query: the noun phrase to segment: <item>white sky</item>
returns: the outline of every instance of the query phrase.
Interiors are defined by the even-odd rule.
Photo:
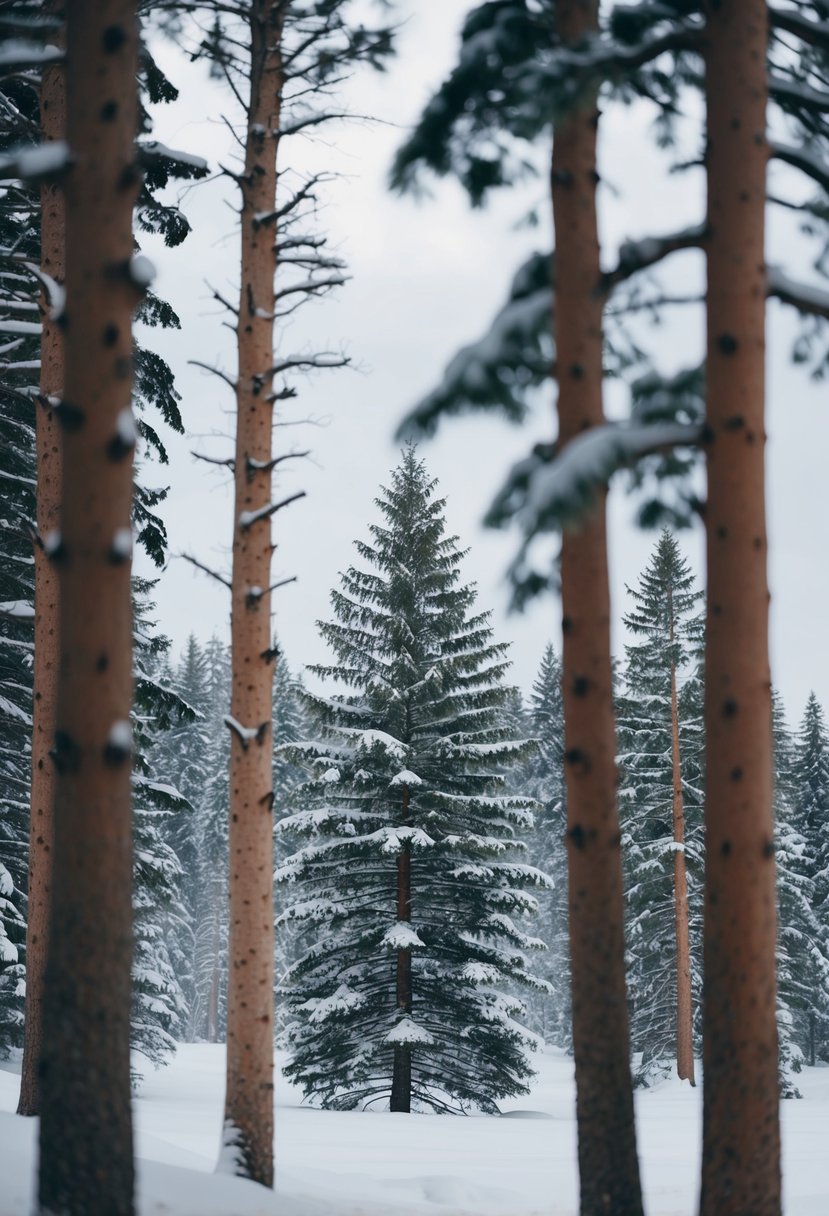
[[[544,177],[520,190],[502,192],[485,211],[472,212],[455,183],[435,184],[432,198],[420,204],[390,196],[385,185],[390,160],[404,133],[456,57],[458,31],[469,0],[410,1],[395,60],[384,76],[360,76],[348,87],[351,110],[382,117],[384,124],[346,123],[313,140],[298,137],[284,143],[285,164],[335,170],[344,175],[328,189],[320,224],[355,276],[337,295],[303,309],[281,349],[346,349],[360,371],[322,372],[300,383],[300,397],[283,419],[313,418],[320,424],[288,427],[276,431],[275,450],[313,449],[313,461],[291,462],[280,475],[276,494],[305,489],[308,497],[276,518],[274,576],[298,575],[298,583],[276,593],[276,627],[288,661],[295,669],[327,658],[314,622],[329,615],[328,595],[374,515],[373,499],[399,456],[392,434],[406,410],[437,383],[447,362],[462,343],[478,338],[505,297],[511,274],[531,250],[551,247],[549,228],[515,231],[516,221],[537,201],[546,214]],[[176,371],[188,437],[170,439],[171,467],[147,479],[172,483],[165,511],[172,555],[188,552],[228,574],[232,518],[232,491],[222,471],[192,460],[191,448],[218,456],[231,455],[232,403],[226,385],[187,364],[194,358],[233,369],[233,338],[205,282],[234,298],[238,249],[231,183],[224,178],[187,191],[183,204],[195,231],[177,251],[145,241],[160,273],[155,287],[182,316],[183,332],[150,337]],[[772,608],[772,671],[795,722],[812,687],[829,709],[829,670],[825,650],[829,573],[823,545],[829,519],[825,453],[829,450],[829,406],[824,389],[787,364],[793,322],[776,304],[769,309],[769,488]],[[479,521],[512,462],[552,434],[552,388],[532,422],[518,430],[498,419],[464,418],[450,422],[421,451],[446,496],[449,527],[470,550],[465,573],[478,584],[480,607],[494,609],[496,636],[513,643],[514,681],[528,690],[546,641],[560,642],[559,601],[548,595],[521,616],[508,615],[504,571],[515,549],[516,536],[482,530]],[[603,241],[611,252],[620,239],[673,229],[702,215],[698,181],[665,178],[665,162],[649,150],[643,114],[614,107],[602,125],[602,177],[614,187],[601,192]],[[174,146],[201,154],[215,167],[232,161],[232,142],[219,116],[233,113],[227,94],[170,47],[160,46],[157,57],[183,92],[177,104],[159,108],[155,136]],[[229,599],[225,589],[173,556],[156,590],[159,622],[178,650],[191,630],[200,638],[229,634]],[[632,526],[634,504],[619,487],[611,495],[611,571],[617,653],[623,648],[624,585],[635,582],[656,539]],[[649,341],[665,371],[700,357],[705,329],[701,308],[670,319]],[[800,275],[809,269],[800,245],[774,228],[769,259]],[[701,254],[678,258],[672,282],[690,290],[702,282]],[[693,567],[702,572],[702,530],[679,537]]]

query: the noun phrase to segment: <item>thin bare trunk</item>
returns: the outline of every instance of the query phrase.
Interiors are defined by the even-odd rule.
[[[706,647],[706,888],[704,950],[704,1099],[701,1210],[703,1216],[780,1216],[780,1191],[777,1028],[775,1014],[776,905],[772,805],[772,719],[768,645],[767,545],[764,492],[764,418],[766,107],[767,12],[763,0],[732,0],[731,4],[707,3],[708,209],[708,341],[707,374],[708,499],[706,509],[708,600]]]
[[[671,665],[672,783],[674,895],[677,983],[676,1029],[677,1073],[679,1078],[695,1085],[693,1044],[693,1024],[688,894],[685,849],[684,808],[682,784],[676,666],[672,658]],[[673,611],[671,606],[670,642],[674,642]]]
[[[642,1209],[635,1136],[624,969],[623,905],[619,823],[616,800],[615,733],[610,645],[610,616],[604,494],[576,530],[565,532],[562,542],[563,678],[573,1033],[577,1091],[578,1145],[582,1216],[638,1216]],[[602,309],[596,203],[596,144],[598,113],[594,92],[555,122],[552,173],[553,211],[556,237],[555,336],[557,353],[559,437],[562,444],[603,422],[602,379]],[[576,43],[599,29],[596,0],[562,0],[555,9],[556,32],[565,45]]]
[[[43,978],[46,959],[52,862],[55,773],[49,753],[54,741],[58,662],[58,573],[46,555],[42,540],[59,528],[61,449],[57,417],[50,403],[62,397],[64,384],[63,334],[51,316],[49,293],[44,291],[41,313],[43,329],[41,343],[40,401],[36,416],[37,495],[37,529],[39,542],[34,549],[35,595],[33,709],[26,962],[25,1035],[18,1114],[32,1116],[40,1114],[39,1066],[42,1047]],[[41,270],[61,286],[65,278],[65,211],[62,185],[50,183],[41,188]],[[66,139],[66,107],[64,69],[61,63],[43,68],[39,96],[41,136],[44,143]],[[62,30],[54,41],[62,41]]]
[[[60,654],[54,758],[57,772],[51,918],[44,994],[39,1182],[40,1212],[87,1216],[93,1212],[130,1216],[134,1208],[129,1052],[132,856],[129,719],[132,688],[132,635],[130,577],[133,429],[131,409],[132,367],[132,313],[140,294],[129,271],[133,251],[132,214],[138,180],[133,150],[137,119],[136,81],[138,40],[134,5],[127,0],[70,0],[67,6],[67,129],[73,164],[66,180],[66,392],[59,412],[64,446],[60,536],[49,547],[60,574]]]
[[[394,1044],[393,1076],[390,1100],[390,1112],[409,1113],[411,1109],[411,1047],[406,1044]],[[407,848],[397,857],[397,921],[411,922],[411,854]],[[397,1008],[407,1012],[411,1010],[412,994],[411,951],[407,949],[398,949],[396,963],[396,996]],[[408,787],[404,787],[403,797],[402,820],[404,825],[408,823],[410,793]]]
[[[241,180],[241,287],[238,329],[238,375],[231,631],[232,667],[230,790],[230,921],[225,1140],[235,1151],[235,1171],[266,1186],[273,1186],[273,1004],[274,974],[272,867],[272,691],[275,654],[272,646],[270,580],[272,547],[270,518],[271,480],[273,324],[277,254],[273,228],[258,217],[274,213],[282,74],[280,45],[283,0],[253,0],[250,17],[251,81],[244,176]]]

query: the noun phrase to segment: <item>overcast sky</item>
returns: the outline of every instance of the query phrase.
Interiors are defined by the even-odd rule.
[[[343,176],[329,188],[319,222],[354,277],[335,297],[305,307],[282,340],[282,350],[345,349],[358,370],[320,373],[300,383],[300,397],[281,420],[313,419],[312,424],[281,427],[275,433],[276,451],[312,449],[311,461],[292,462],[280,476],[277,495],[305,488],[307,497],[276,518],[274,576],[298,575],[298,582],[276,593],[276,629],[292,668],[327,658],[314,622],[329,615],[328,595],[376,513],[373,501],[399,456],[394,430],[408,408],[435,385],[457,347],[480,336],[505,296],[511,276],[528,252],[551,247],[550,227],[516,229],[517,220],[536,202],[547,216],[544,179],[502,194],[483,212],[472,212],[454,183],[435,184],[432,198],[420,204],[390,196],[385,185],[390,160],[406,129],[453,62],[467,0],[409,3],[396,58],[385,75],[356,77],[347,91],[351,110],[380,117],[383,124],[346,123],[322,137],[285,140],[283,165],[336,170]],[[156,288],[182,316],[182,332],[150,338],[176,371],[188,437],[170,441],[171,466],[146,477],[172,485],[165,511],[172,557],[156,591],[159,622],[179,650],[188,634],[229,636],[228,592],[175,555],[187,552],[228,574],[232,526],[232,491],[224,472],[193,460],[191,448],[217,456],[232,454],[232,399],[225,385],[188,364],[193,358],[234,370],[233,338],[206,284],[232,296],[237,283],[238,237],[227,178],[189,189],[182,202],[195,231],[177,251],[146,241],[159,273]],[[794,323],[778,305],[769,310],[769,501],[773,679],[782,691],[791,721],[798,718],[811,687],[829,709],[829,668],[825,656],[829,569],[825,556],[829,503],[825,470],[829,439],[827,391],[787,364]],[[478,585],[480,607],[493,609],[497,638],[511,641],[515,682],[528,690],[547,640],[560,644],[560,603],[550,595],[520,616],[508,615],[504,572],[517,544],[515,535],[482,530],[480,520],[510,466],[554,430],[551,386],[530,423],[518,430],[497,419],[463,418],[444,425],[437,439],[421,449],[446,498],[449,527],[470,550],[465,574]],[[664,159],[648,149],[645,114],[613,108],[602,123],[603,245],[611,253],[620,240],[697,221],[702,215],[701,179],[666,179]],[[232,163],[232,141],[219,116],[235,117],[227,94],[171,47],[161,45],[157,56],[183,92],[179,103],[158,109],[156,135],[171,145],[204,155],[212,166]],[[611,493],[611,570],[616,652],[624,645],[625,585],[635,582],[657,538],[633,528],[634,503],[617,486]],[[650,342],[663,371],[691,363],[701,355],[705,333],[701,308],[670,318]],[[801,274],[808,268],[803,247],[782,227],[772,229],[769,260]],[[686,291],[700,288],[703,272],[701,254],[682,254],[671,273]],[[702,578],[702,535],[700,529],[680,537],[682,548]],[[610,412],[623,400],[610,391]]]

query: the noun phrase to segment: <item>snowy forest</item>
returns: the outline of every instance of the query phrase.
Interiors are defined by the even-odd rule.
[[[829,1196],[829,732],[823,603],[812,579],[829,511],[806,466],[823,455],[802,414],[829,367],[829,5],[823,0],[447,0],[445,10],[393,0],[3,0],[0,12],[0,1216],[426,1216],[823,1216]],[[801,539],[778,525],[798,479],[809,510]],[[377,329],[374,369],[359,347],[360,319]],[[770,627],[770,585],[792,584]],[[777,448],[794,449],[792,477],[778,475]]]

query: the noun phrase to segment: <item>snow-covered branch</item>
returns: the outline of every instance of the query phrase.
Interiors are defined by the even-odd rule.
[[[256,511],[242,511],[239,516],[239,527],[245,532],[257,522],[268,519],[282,509],[305,496],[306,491],[300,491],[276,503],[268,504]]]
[[[770,141],[769,148],[772,157],[798,169],[813,180],[829,193],[829,169],[823,156],[811,152],[804,148],[780,143],[776,141]]]
[[[820,287],[792,279],[779,267],[767,267],[767,295],[794,307],[803,313],[829,320],[829,291]]]
[[[224,715],[223,722],[239,739],[243,750],[248,750],[251,740],[261,744],[267,732],[269,726],[269,722],[264,722],[255,728],[242,726],[232,715]]]
[[[0,157],[0,180],[21,179],[33,182],[40,181],[62,173],[70,163],[69,145],[63,141],[53,141],[33,147],[27,146],[14,149],[4,156]]]

